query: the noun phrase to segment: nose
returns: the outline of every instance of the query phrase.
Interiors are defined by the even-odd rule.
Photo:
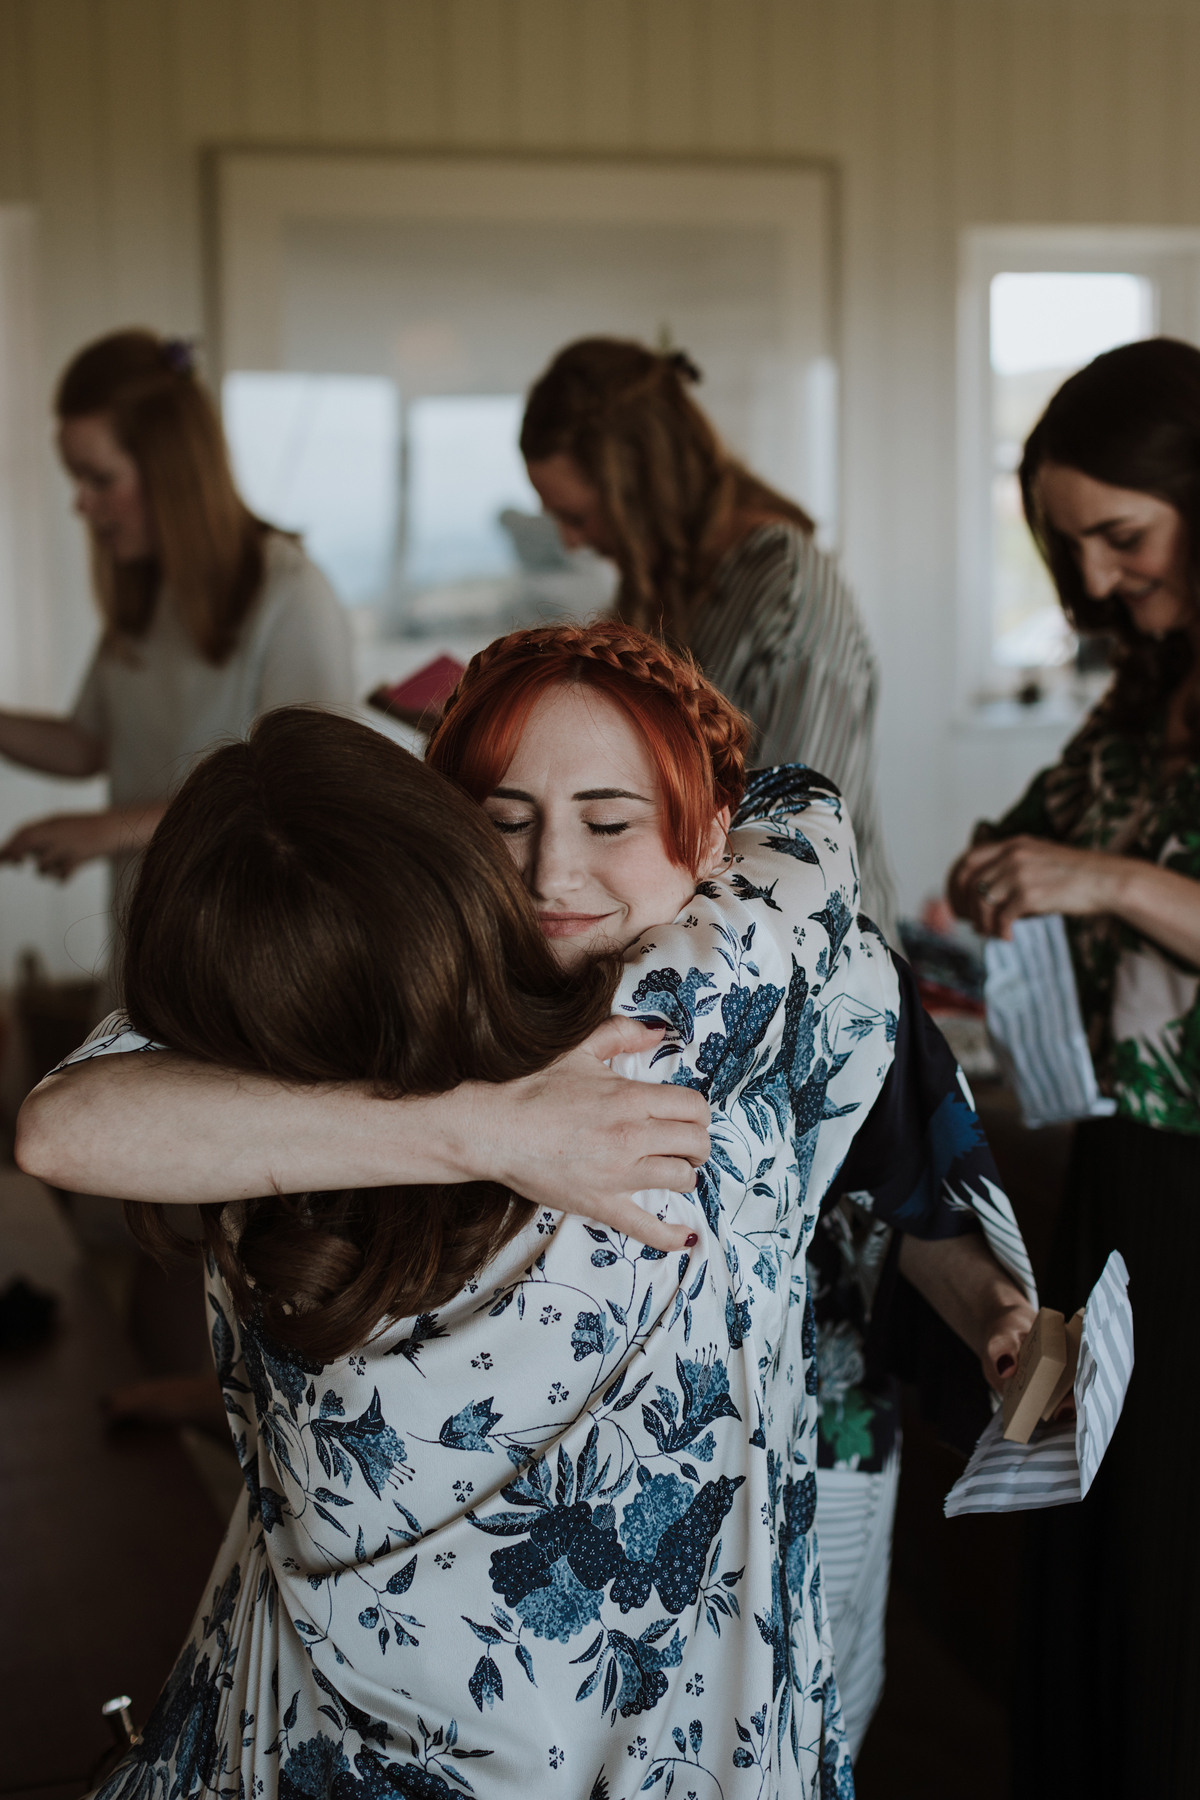
[[[1120,582],[1122,572],[1119,558],[1110,547],[1101,540],[1084,538],[1079,555],[1079,565],[1084,587],[1090,597],[1099,600],[1109,597]]]
[[[547,903],[565,899],[579,892],[584,882],[584,873],[574,852],[575,836],[568,828],[553,821],[544,820],[538,834],[534,854],[528,875],[530,890],[535,899]]]

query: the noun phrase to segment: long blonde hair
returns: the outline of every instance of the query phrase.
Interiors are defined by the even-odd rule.
[[[136,464],[157,547],[153,558],[119,564],[101,544],[93,543],[93,572],[98,603],[111,635],[137,640],[150,628],[162,586],[167,585],[189,635],[206,660],[219,667],[232,653],[240,628],[263,582],[266,524],[252,514],[236,491],[217,407],[196,374],[189,345],[142,329],[129,329],[103,337],[82,349],[63,372],[54,401],[58,420],[100,415],[110,422],[115,439]]]
[[[605,522],[621,577],[616,612],[625,623],[687,643],[692,610],[703,600],[737,514],[784,518],[810,534],[814,523],[799,506],[767,485],[733,457],[687,390],[701,375],[683,352],[659,354],[634,341],[597,337],[575,341],[560,351],[529,393],[519,444],[527,463],[567,454],[600,495]]]

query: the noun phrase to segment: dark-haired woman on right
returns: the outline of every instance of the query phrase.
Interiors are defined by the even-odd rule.
[[[1194,1512],[1200,1453],[1184,1402],[1200,1245],[1200,349],[1157,338],[1110,351],[1065,382],[1028,439],[1020,472],[1026,517],[1074,627],[1110,637],[1114,669],[1111,686],[1063,754],[999,823],[981,826],[948,878],[952,904],[987,935],[1008,937],[1013,921],[1029,914],[1064,913],[1097,1075],[1117,1112],[1079,1124],[1044,1297],[1069,1312],[1081,1304],[1114,1246],[1125,1256],[1138,1323],[1137,1366],[1114,1442],[1084,1504],[1031,1515],[1028,1611],[1014,1691],[1017,1795],[1193,1796],[1200,1788],[1200,1566]]]

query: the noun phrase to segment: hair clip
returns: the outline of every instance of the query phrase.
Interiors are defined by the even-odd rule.
[[[194,341],[181,338],[171,338],[163,341],[161,347],[161,354],[164,361],[171,370],[181,376],[190,376],[196,373],[196,346]]]
[[[680,378],[692,384],[699,384],[703,378],[700,369],[684,350],[676,350],[667,354],[664,359]]]

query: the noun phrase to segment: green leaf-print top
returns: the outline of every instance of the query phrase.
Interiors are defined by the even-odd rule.
[[[1200,971],[1109,914],[1066,919],[1083,1013],[1100,1087],[1117,1101],[1118,1112],[1158,1129],[1200,1135]],[[1059,763],[1037,775],[1022,799],[996,824],[977,827],[976,842],[1027,834],[1094,851],[1138,857],[1200,882],[1200,763],[1193,762],[1171,780],[1162,779],[1163,720],[1141,737],[1115,731],[1102,701],[1066,748]]]

